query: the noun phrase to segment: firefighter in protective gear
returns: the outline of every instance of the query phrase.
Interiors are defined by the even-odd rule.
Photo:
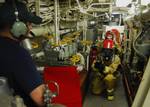
[[[91,67],[92,67],[93,72],[94,70],[93,74],[94,72],[91,86],[91,90],[93,94],[97,95],[101,94],[104,89],[104,81],[103,80],[104,76],[103,73],[104,75],[103,71],[105,66],[103,65],[100,59],[100,57],[97,57],[93,62]]]
[[[108,35],[110,36],[107,36],[103,42],[103,47],[100,53],[100,54],[97,58],[97,59],[93,61],[92,68],[94,72],[94,77],[92,82],[92,86],[91,89],[92,93],[97,94],[101,94],[101,92],[105,89],[107,93],[107,99],[109,100],[113,100],[114,98],[114,90],[116,82],[118,76],[117,69],[121,62],[120,63],[120,59],[118,55],[115,55],[114,48],[114,46],[113,35]]]
[[[117,69],[121,62],[119,56],[114,54],[113,49],[107,49],[107,48],[105,49],[104,47],[103,51],[105,52],[102,52],[102,57],[101,55],[103,63],[105,66],[104,70],[103,71],[104,75],[105,75],[104,79],[104,83],[106,87],[107,94],[107,98],[108,100],[112,100],[114,99],[114,95],[112,94],[114,94],[114,90],[116,83],[116,81],[118,77],[118,73]]]

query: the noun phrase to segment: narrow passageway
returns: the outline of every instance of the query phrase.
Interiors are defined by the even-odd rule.
[[[97,95],[92,95],[90,91],[90,89],[88,92],[85,98],[83,105],[83,107],[128,107],[128,105],[126,97],[124,88],[122,80],[122,77],[120,77],[119,81],[118,79],[118,84],[116,88],[115,95],[115,99],[112,101],[108,101],[103,95],[95,96]]]

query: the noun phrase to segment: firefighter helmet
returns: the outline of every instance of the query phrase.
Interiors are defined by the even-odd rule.
[[[113,39],[113,33],[111,31],[107,31],[105,37],[105,39]]]

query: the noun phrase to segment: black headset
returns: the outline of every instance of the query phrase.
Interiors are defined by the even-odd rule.
[[[12,0],[13,3],[12,3],[15,10],[15,12],[14,12],[16,19],[15,17],[15,21],[13,25],[12,24],[11,32],[15,38],[19,38],[23,35],[27,35],[26,34],[28,30],[28,29],[25,23],[21,21],[20,22],[18,15],[19,17],[19,14],[16,4],[15,0]]]

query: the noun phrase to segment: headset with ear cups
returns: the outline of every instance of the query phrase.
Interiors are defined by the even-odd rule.
[[[15,14],[16,19],[13,25],[12,24],[11,33],[12,33],[14,37],[19,38],[23,35],[27,35],[26,34],[28,30],[28,29],[25,23],[19,20],[18,16],[19,14],[18,10],[16,6],[15,0],[13,0],[13,6],[15,10],[14,14]]]

